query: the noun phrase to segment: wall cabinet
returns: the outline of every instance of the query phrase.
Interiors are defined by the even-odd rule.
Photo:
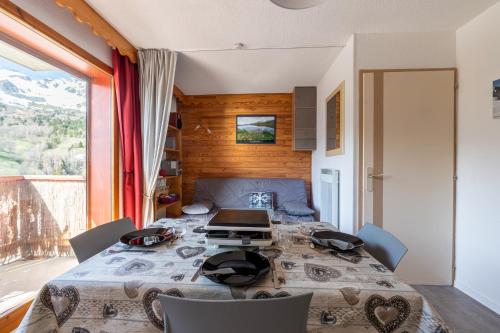
[[[293,94],[293,151],[311,151],[316,149],[316,123],[317,101],[317,87],[295,87]]]

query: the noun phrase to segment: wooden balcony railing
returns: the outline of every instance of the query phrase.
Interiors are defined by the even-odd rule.
[[[78,176],[0,176],[0,265],[21,259],[28,259],[38,257],[67,256],[72,254],[68,239],[86,230],[87,223],[86,218],[86,182],[84,177]]]

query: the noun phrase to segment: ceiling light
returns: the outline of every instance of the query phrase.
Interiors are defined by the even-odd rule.
[[[280,7],[288,9],[304,9],[316,6],[324,2],[326,0],[272,0],[270,1]]]

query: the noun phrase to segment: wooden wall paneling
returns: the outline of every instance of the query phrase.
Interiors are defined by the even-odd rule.
[[[187,204],[192,201],[195,179],[205,177],[241,177],[296,178],[305,179],[309,202],[311,190],[311,151],[293,151],[292,120],[292,94],[242,94],[240,95],[223,95],[185,96],[185,103],[179,105],[182,114],[183,126],[182,144],[183,148],[183,199]],[[236,115],[252,115],[263,114],[276,115],[276,144],[236,144]],[[194,128],[200,123],[210,128],[212,135],[201,129],[195,132]]]

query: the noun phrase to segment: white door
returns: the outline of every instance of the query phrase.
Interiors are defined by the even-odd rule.
[[[362,221],[377,224],[397,237],[410,249],[395,272],[405,281],[414,284],[452,285],[453,249],[454,187],[454,134],[455,70],[429,70],[424,71],[395,71],[367,73],[363,75],[363,161],[364,193]]]

